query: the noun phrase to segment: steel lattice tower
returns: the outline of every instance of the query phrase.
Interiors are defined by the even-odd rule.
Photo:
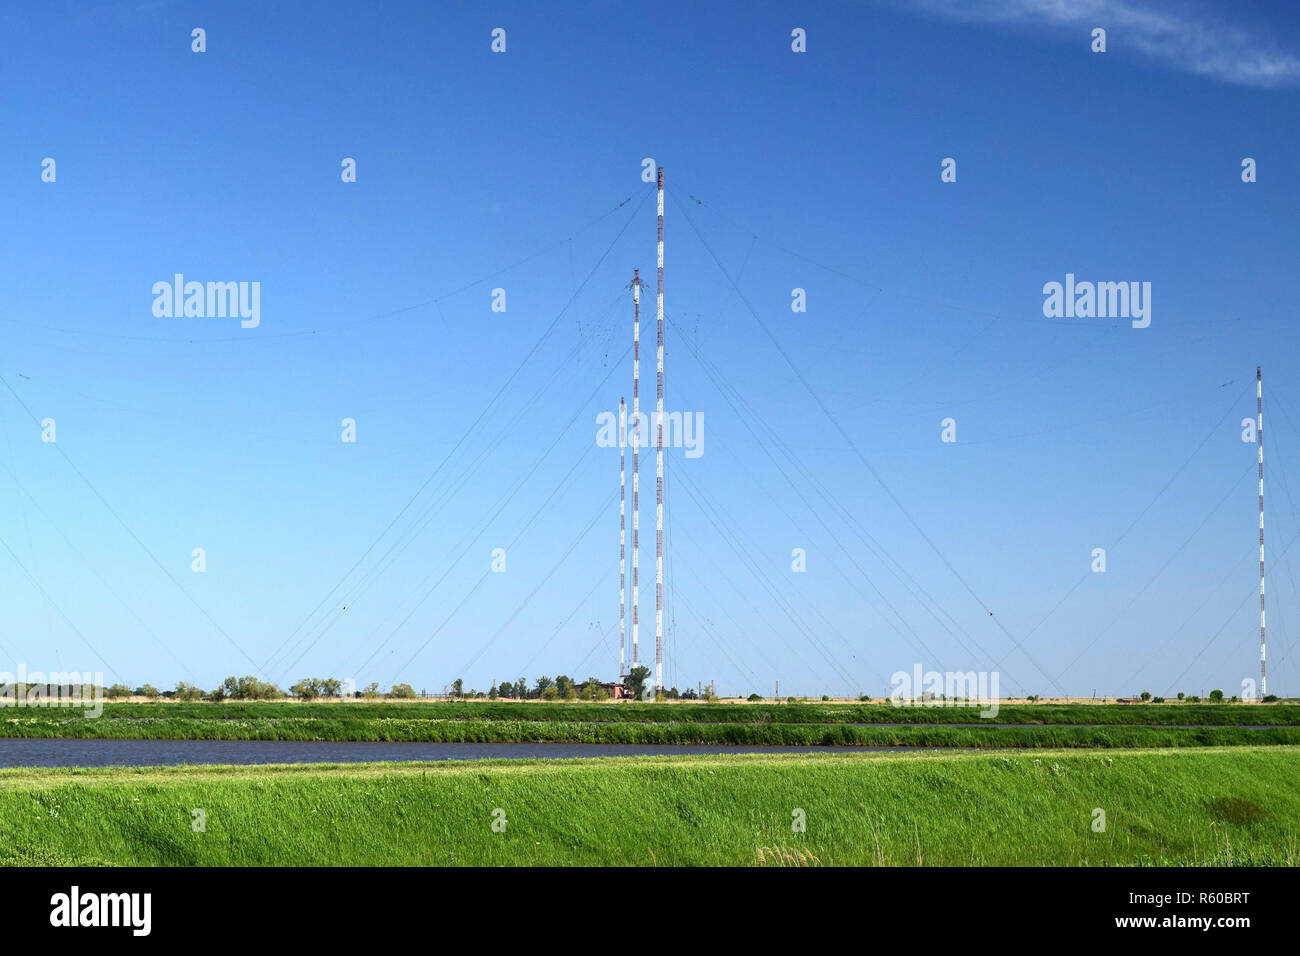
[[[1262,368],[1257,366],[1257,432],[1259,491],[1260,594],[1260,699],[1267,695],[1266,680],[1265,600],[1264,527],[1264,476],[1262,402]]]
[[[663,486],[663,422],[664,414],[663,381],[664,366],[663,253],[663,238],[664,184],[663,167],[657,168],[657,302],[656,306],[657,340],[656,463],[656,610],[655,628],[656,650],[655,686],[657,691],[663,689],[662,671],[663,663]]]
[[[620,639],[619,648],[619,675],[621,680],[626,674],[625,654],[626,640],[626,620],[625,533],[626,522],[625,509],[625,483],[626,408],[625,401],[621,396],[620,400],[618,426],[618,439],[620,450],[620,506],[619,510],[620,522],[619,545],[620,549],[619,570],[620,591],[619,630]]]
[[[632,556],[632,667],[639,664],[639,440],[640,436],[639,391],[639,297],[640,291],[639,270],[634,270],[633,288],[634,308],[634,368],[633,391],[633,459]]]

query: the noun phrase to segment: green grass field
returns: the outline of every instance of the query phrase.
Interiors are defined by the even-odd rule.
[[[981,723],[980,708],[937,706],[897,707],[886,704],[807,703],[797,704],[597,703],[468,701],[351,702],[260,702],[186,703],[163,701],[154,703],[132,702],[105,702],[103,720],[160,719],[244,721],[291,716],[335,721],[396,719],[425,720],[651,723],[657,722],[786,724],[803,723],[905,723],[924,724]],[[1300,704],[1279,703],[1271,704],[1171,704],[1153,705],[1077,704],[1069,705],[1002,705],[992,722],[1033,725],[1083,724],[1236,726],[1258,724],[1300,726]],[[21,716],[52,724],[80,711],[26,708],[0,713],[0,735],[16,736],[3,729]]]
[[[537,742],[628,744],[689,744],[964,747],[1172,747],[1300,744],[1300,705],[1013,705],[1002,707],[995,720],[980,720],[977,708],[826,704],[606,704],[469,702],[195,703],[106,703],[103,715],[94,719],[75,709],[29,707],[0,713],[0,737],[312,741]],[[1251,724],[1276,725],[1254,730]]]
[[[1042,725],[953,727],[937,725],[873,726],[838,724],[588,722],[557,720],[454,720],[402,717],[247,717],[231,719],[204,719],[184,717],[87,718],[29,711],[1,722],[4,736],[139,739],[524,743],[672,744],[901,747],[1063,748],[1070,747],[1117,748],[1300,745],[1300,727],[1257,729],[1232,726],[1158,727],[1115,724],[1097,727]],[[279,713],[294,714],[292,707]]]
[[[328,766],[0,771],[0,863],[8,865],[443,865],[918,865],[1296,865],[1300,860],[1300,751],[1281,747],[1157,751],[710,756],[584,760]],[[206,813],[206,833],[192,832],[192,810]],[[493,832],[493,810],[500,808],[506,821],[504,832]],[[1105,810],[1105,832],[1094,832],[1095,809]],[[796,810],[803,810],[806,832],[792,830]]]

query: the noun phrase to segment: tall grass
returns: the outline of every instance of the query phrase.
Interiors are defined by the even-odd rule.
[[[181,703],[165,702],[105,703],[103,720],[170,718],[233,721],[291,716],[327,720],[388,718],[475,721],[564,721],[614,723],[833,723],[986,724],[977,707],[920,706],[896,707],[885,704],[738,704],[574,703],[463,701],[370,702],[366,701]],[[1240,726],[1258,724],[1300,726],[1300,705],[1286,704],[1258,705],[1002,705],[992,722],[1031,725],[1071,724]],[[0,710],[0,735],[4,735],[5,718],[60,713],[33,709]]]
[[[1300,749],[1251,749],[1090,752],[1043,751],[1036,754],[793,755],[244,768],[162,768],[0,771],[0,864],[227,865],[1117,865],[1296,864],[1300,834]],[[203,809],[207,831],[193,831],[194,809]],[[1105,810],[1105,831],[1094,831],[1095,809]],[[490,826],[498,808],[507,822],[503,833]],[[805,831],[792,829],[796,809],[802,811]]]
[[[621,744],[714,744],[897,747],[1168,747],[1300,744],[1300,727],[1253,729],[1229,726],[1186,728],[1121,725],[1090,727],[1059,725],[997,727],[921,725],[899,726],[863,726],[855,724],[631,722],[423,719],[404,717],[373,718],[349,716],[343,707],[335,719],[290,716],[201,719],[184,717],[92,718],[70,716],[56,711],[22,713],[15,717],[0,718],[0,734],[11,737],[52,738],[328,741],[495,742],[547,742]]]

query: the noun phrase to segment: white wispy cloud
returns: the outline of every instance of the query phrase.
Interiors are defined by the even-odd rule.
[[[1261,87],[1282,87],[1300,84],[1300,57],[1282,49],[1258,28],[1229,24],[1184,1],[1159,3],[1148,0],[905,0],[908,7],[959,21],[1079,29],[1085,42],[1092,27],[1106,28],[1109,50],[1129,49],[1174,68],[1226,82]]]

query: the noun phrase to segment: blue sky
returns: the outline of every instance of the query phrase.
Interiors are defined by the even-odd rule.
[[[643,276],[643,395],[653,399],[654,193],[639,177],[646,156],[666,168],[667,408],[703,414],[704,455],[668,451],[666,683],[715,681],[721,693],[884,693],[895,670],[999,670],[1003,693],[1235,693],[1258,672],[1255,445],[1241,442],[1241,420],[1254,414],[1254,366],[1265,366],[1270,692],[1300,693],[1295,653],[1300,624],[1298,473],[1300,392],[1293,383],[1300,23],[1284,3],[1183,4],[1096,0],[1063,14],[1047,1],[874,3],[752,5],[744,16],[703,4],[25,4],[5,13],[2,177],[7,217],[0,299],[0,572],[6,585],[0,666],[95,671],[138,686],[257,672],[277,682],[327,675],[438,690],[458,676],[475,688],[524,675],[615,676],[618,650],[617,450],[595,447],[596,415],[631,396],[631,269]],[[1066,277],[1152,283],[1152,321],[1044,317],[1042,286]],[[180,271],[190,280],[260,282],[261,320],[154,317],[152,285]],[[653,454],[642,455],[642,659],[653,656]],[[1107,53],[1090,52],[1092,27],[1107,28]],[[340,182],[342,158],[357,160],[357,182]],[[957,159],[957,182],[939,181],[944,157]],[[1258,182],[1241,182],[1242,158],[1257,160]],[[1106,573],[1088,571],[1096,547],[1107,549]],[[791,312],[791,289],[806,289],[807,312]],[[206,53],[191,52],[192,28],[206,29]],[[807,30],[807,53],[791,51],[793,28]],[[955,419],[957,442],[940,442],[942,419]],[[489,572],[496,547],[506,548],[506,573]],[[494,27],[506,29],[506,53],[490,51]],[[491,311],[491,289],[506,289],[506,312]],[[807,572],[791,571],[792,548],[807,552]],[[342,419],[357,421],[357,442],[341,441]],[[56,182],[41,182],[43,158],[56,160]],[[191,571],[193,548],[206,550],[207,571]]]

